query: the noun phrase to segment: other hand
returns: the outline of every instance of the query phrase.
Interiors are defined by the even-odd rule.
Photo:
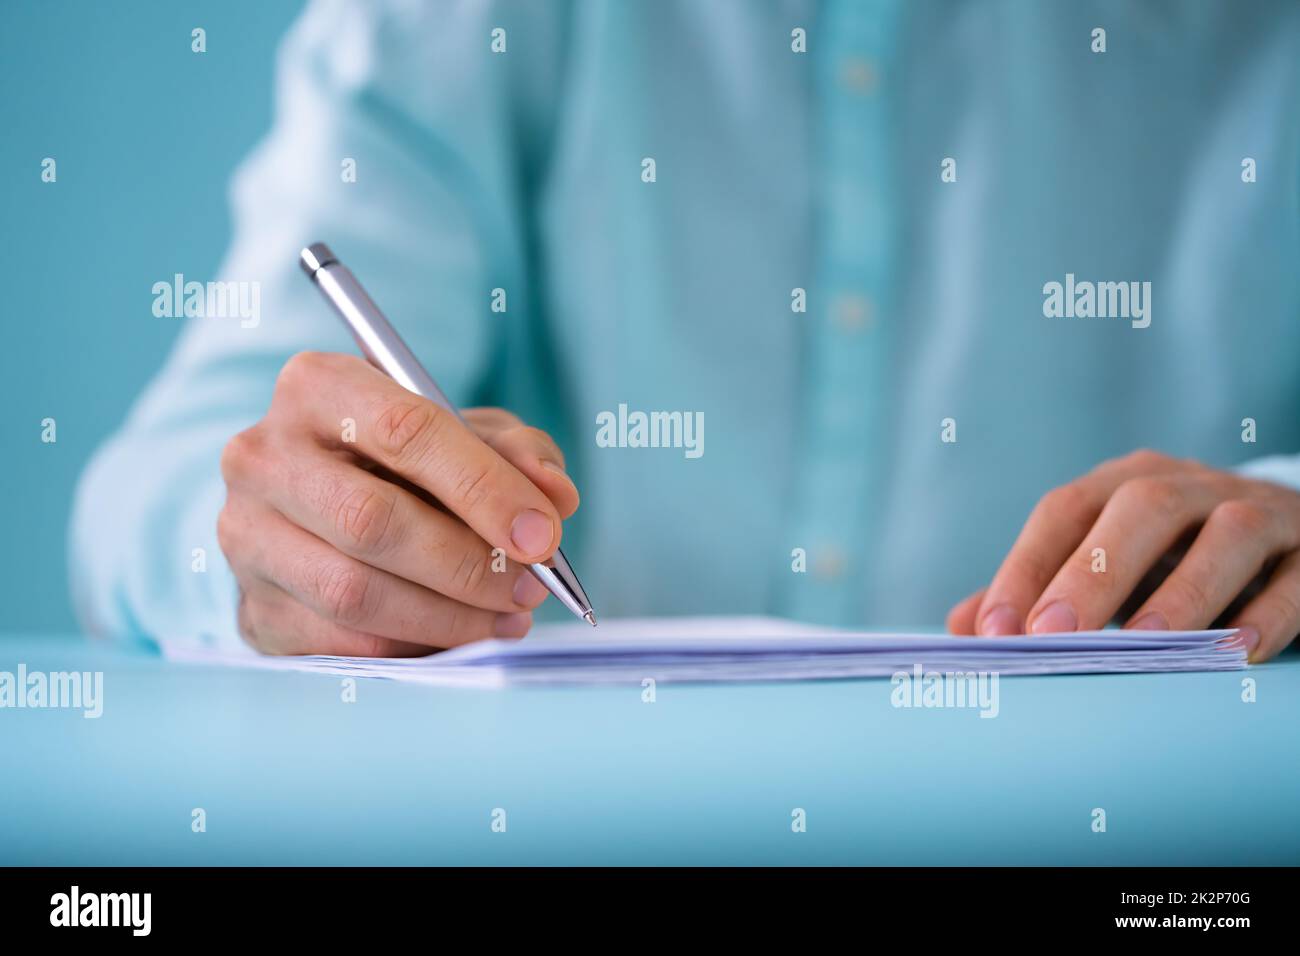
[[[1119,615],[1130,629],[1207,629],[1217,622],[1239,629],[1253,663],[1276,655],[1300,633],[1300,492],[1149,451],[1139,451],[1105,463],[1085,475],[1043,496],[990,584],[953,607],[947,621],[950,632],[989,636],[1099,629]]]

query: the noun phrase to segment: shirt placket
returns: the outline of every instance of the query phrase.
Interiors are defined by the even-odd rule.
[[[823,4],[808,45],[813,64],[814,157],[816,270],[807,315],[802,454],[793,491],[792,535],[806,552],[807,573],[791,575],[788,587],[782,590],[782,613],[801,619],[844,623],[859,622],[864,612],[864,586],[874,561],[886,559],[871,546],[888,462],[882,460],[889,388],[890,281],[896,220],[893,205],[891,83],[899,15],[898,4],[889,0],[847,0]]]

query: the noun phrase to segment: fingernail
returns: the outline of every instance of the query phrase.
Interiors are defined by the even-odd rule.
[[[1036,617],[1031,626],[1031,633],[1037,634],[1054,633],[1067,633],[1077,630],[1077,616],[1070,604],[1064,600],[1057,600],[1049,605]]]
[[[1169,629],[1169,624],[1162,612],[1153,611],[1145,614],[1140,618],[1128,625],[1126,629],[1142,631],[1165,631]]]
[[[522,553],[529,556],[541,555],[548,549],[553,539],[553,526],[549,517],[539,511],[530,509],[519,514],[514,521],[511,530],[511,540]]]
[[[1260,643],[1260,635],[1258,631],[1251,627],[1243,627],[1238,630],[1237,637],[1241,640],[1247,652],[1248,657],[1254,654]]]
[[[530,608],[540,604],[547,594],[547,590],[530,571],[524,570],[519,575],[514,585],[512,595],[515,603]]]
[[[985,615],[980,623],[979,634],[986,637],[995,637],[1021,634],[1021,624],[1019,616],[1009,605],[1003,604],[994,608]]]
[[[530,612],[516,612],[518,613],[498,614],[495,620],[494,633],[497,637],[510,638],[516,638],[525,636],[531,626],[532,616]]]

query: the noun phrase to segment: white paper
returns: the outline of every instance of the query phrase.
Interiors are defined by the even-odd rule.
[[[699,617],[610,620],[594,629],[585,624],[541,625],[523,640],[488,639],[422,658],[274,657],[163,645],[169,659],[380,678],[443,686],[502,686],[514,684],[587,684],[655,681],[756,681],[888,677],[920,667],[926,673],[994,673],[1004,675],[1111,673],[1231,670],[1246,667],[1246,652],[1231,630],[1185,632],[1108,630],[1051,635],[980,638],[921,633],[882,633],[839,630],[762,617]]]

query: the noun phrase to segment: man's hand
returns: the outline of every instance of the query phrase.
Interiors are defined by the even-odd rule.
[[[988,588],[969,596],[950,611],[947,624],[950,632],[988,636],[1098,629],[1121,613],[1130,629],[1203,629],[1224,618],[1226,626],[1240,628],[1252,662],[1268,659],[1284,648],[1300,630],[1300,492],[1145,450],[1105,463],[1084,476],[1043,496]]]
[[[531,625],[531,612],[548,594],[525,566],[549,558],[561,543],[561,521],[577,509],[579,498],[555,442],[502,409],[472,409],[464,413],[470,427],[429,401],[407,391],[359,358],[342,354],[301,353],[284,365],[266,418],[228,442],[221,461],[228,494],[218,521],[218,539],[241,587],[239,628],[251,645],[267,654],[418,655],[488,636],[522,636]]]

